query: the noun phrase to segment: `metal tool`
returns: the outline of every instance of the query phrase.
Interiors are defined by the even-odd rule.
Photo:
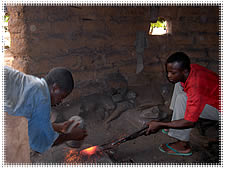
[[[112,146],[114,146],[128,141],[131,140],[135,139],[140,136],[145,135],[148,128],[148,126],[147,126],[143,128],[138,131],[137,131],[130,135],[124,138],[120,139],[119,140],[112,143]]]
[[[105,144],[100,145],[100,147],[104,148],[102,149],[104,150],[111,149],[115,146],[128,141],[131,140],[135,139],[140,136],[145,135],[147,130],[149,127],[147,126],[137,131],[126,137],[120,139],[116,141]]]
[[[120,139],[116,141],[100,145],[94,146],[91,147],[98,147],[98,152],[100,152],[108,150],[113,149],[113,147],[120,144],[128,141],[131,140],[135,139],[140,136],[145,135],[147,130],[149,127],[147,126],[137,131],[126,137]],[[92,148],[90,147],[87,148],[83,150],[85,150],[89,148]]]

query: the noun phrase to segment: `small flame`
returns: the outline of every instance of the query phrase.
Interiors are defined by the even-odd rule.
[[[81,163],[85,161],[87,161],[95,163],[97,158],[101,158],[100,157],[102,154],[98,146],[93,146],[88,148],[87,148],[81,151],[71,150],[69,150],[65,157],[65,162],[68,163]]]
[[[81,151],[80,153],[86,155],[91,155],[95,154],[97,150],[99,150],[97,146],[94,146],[87,148]]]

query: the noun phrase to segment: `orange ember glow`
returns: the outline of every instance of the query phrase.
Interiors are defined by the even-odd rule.
[[[78,163],[89,162],[96,163],[96,160],[101,157],[102,153],[102,152],[98,150],[100,150],[98,146],[94,146],[87,148],[81,151],[71,150],[68,151],[65,157],[65,162],[68,163]]]
[[[97,146],[94,146],[87,148],[81,151],[80,153],[86,155],[91,155],[95,154],[98,149],[98,147]]]
[[[77,162],[78,163],[82,161],[82,158],[77,151],[71,150],[67,153],[67,154],[65,158],[65,162],[68,163]]]

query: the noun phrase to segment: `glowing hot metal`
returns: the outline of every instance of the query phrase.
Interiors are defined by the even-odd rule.
[[[87,148],[81,151],[80,153],[84,155],[92,155],[96,153],[96,151],[100,151],[99,150],[98,146],[93,146],[88,148]]]

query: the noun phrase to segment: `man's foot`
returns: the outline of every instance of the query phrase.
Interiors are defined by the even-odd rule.
[[[167,144],[163,144],[159,147],[160,151],[171,155],[175,155],[188,156],[192,155],[191,148],[188,142],[178,141],[176,142]]]

